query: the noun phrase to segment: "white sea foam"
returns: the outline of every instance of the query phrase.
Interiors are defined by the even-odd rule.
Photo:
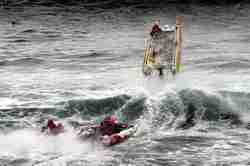
[[[68,131],[57,136],[52,136],[44,135],[37,131],[27,129],[19,130],[6,134],[0,134],[0,156],[6,156],[16,158],[25,158],[30,160],[34,160],[37,162],[46,163],[46,164],[55,162],[56,163],[66,163],[72,160],[80,158],[94,164],[101,163],[112,158],[112,153],[108,149],[97,143],[92,141],[82,141],[77,138],[74,131],[66,130]]]

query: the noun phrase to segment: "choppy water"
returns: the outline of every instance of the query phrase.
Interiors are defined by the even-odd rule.
[[[197,6],[169,5],[169,6],[145,9],[132,7],[127,8],[101,9],[90,10],[78,6],[68,7],[15,7],[0,10],[0,134],[0,165],[7,166],[21,166],[68,165],[72,166],[85,165],[134,165],[138,166],[183,165],[250,165],[250,132],[247,128],[250,117],[249,109],[250,93],[249,77],[250,65],[250,26],[249,22],[250,14],[249,6],[239,5],[222,7],[214,6]],[[185,19],[183,62],[183,71],[173,80],[163,80],[155,78],[143,78],[141,71],[146,27],[150,27],[153,20],[160,18],[163,24],[174,24],[176,15],[183,15]],[[87,120],[100,121],[106,114],[116,114],[124,122],[138,124],[139,129],[136,135],[124,143],[108,148],[102,146],[96,141],[80,141],[76,138],[73,124],[80,121]],[[54,137],[48,137],[39,133],[40,128],[45,122],[48,117],[54,117],[63,122],[67,127],[67,133]]]

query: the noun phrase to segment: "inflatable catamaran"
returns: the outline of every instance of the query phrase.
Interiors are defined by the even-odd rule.
[[[182,41],[183,27],[183,17],[177,15],[176,20],[176,25],[170,28],[167,26],[162,27],[159,32],[150,35],[150,38],[146,40],[145,52],[144,53],[143,72],[145,76],[153,75],[158,69],[160,77],[161,76],[165,75],[168,73],[172,73],[172,75],[174,75],[179,72],[180,72],[181,62]]]

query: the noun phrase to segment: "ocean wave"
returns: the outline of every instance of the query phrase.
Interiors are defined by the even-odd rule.
[[[148,5],[154,5],[166,3],[184,3],[188,4],[199,3],[214,4],[218,4],[222,5],[230,3],[232,4],[237,3],[247,3],[247,1],[245,0],[209,0],[211,1],[203,0],[193,0],[189,2],[185,0],[165,0],[164,2],[160,0],[153,0],[155,1],[149,0],[139,0],[133,1],[135,0],[118,1],[112,0],[103,0],[105,1],[97,0],[92,1],[88,0],[87,1],[75,0],[65,0],[63,1],[57,0],[13,0],[10,0],[2,2],[3,5],[33,5],[31,4],[39,5],[43,5],[50,6],[58,4],[71,5],[77,4],[81,4],[85,7],[110,7],[110,8],[128,5],[143,5],[141,4]]]
[[[98,52],[94,50],[93,49],[90,53],[86,54],[77,55],[79,59],[80,58],[92,58],[103,57],[104,56],[105,57],[109,55],[113,55],[107,51],[100,51]]]
[[[76,116],[83,120],[93,120],[99,123],[105,116],[113,114],[117,115],[122,122],[130,123],[139,120],[144,120],[149,121],[153,128],[158,127],[179,128],[186,129],[196,125],[200,121],[224,122],[233,125],[239,125],[243,124],[240,113],[235,110],[236,107],[230,103],[224,95],[226,94],[213,94],[207,93],[201,90],[189,89],[185,89],[175,93],[167,93],[153,101],[150,97],[144,95],[140,96],[119,95],[100,99],[84,99],[72,100],[58,103],[54,108],[9,108],[0,110],[0,114],[2,118],[19,119],[30,117],[34,118],[35,123],[43,123],[50,115],[59,119],[71,118]],[[9,123],[3,121],[2,125],[6,126]]]
[[[234,58],[234,59],[226,57],[227,56],[221,56],[219,57],[205,58],[196,60],[192,60],[192,62],[190,62],[192,65],[198,68],[209,69],[215,69],[215,68],[219,70],[228,70],[233,71],[245,69],[249,69],[250,68],[249,59],[243,58]]]
[[[64,103],[60,103],[64,105],[64,108],[61,110],[59,109],[56,114],[61,117],[66,117],[71,116],[75,114],[80,114],[85,120],[85,118],[89,118],[95,116],[99,116],[107,114],[110,114],[122,107],[126,102],[126,101],[130,99],[131,97],[127,95],[119,95],[117,96],[104,98],[102,99],[96,99],[76,100],[71,100]]]
[[[158,103],[153,106],[152,120],[153,124],[151,124],[155,127],[163,126],[168,127],[173,127],[186,129],[196,125],[200,121],[212,121],[214,122],[223,121],[232,125],[239,125],[243,123],[241,119],[241,115],[235,110],[235,106],[224,97],[218,93],[217,95],[207,93],[201,90],[189,89],[184,89],[175,94],[175,93],[168,93],[164,95]]]
[[[0,66],[5,66],[20,65],[31,65],[40,64],[44,62],[44,60],[37,58],[25,57],[23,58],[19,58],[11,60],[4,60],[0,61]]]
[[[25,29],[27,30],[23,30],[22,33],[33,33],[38,32],[34,29]]]
[[[22,39],[14,39],[16,40],[12,40],[8,42],[15,43],[21,43],[32,42],[30,40]]]
[[[204,120],[213,121],[224,120],[228,120],[232,122],[233,124],[237,124],[240,123],[240,115],[236,113],[236,110],[234,110],[234,105],[233,105],[224,98],[222,96],[213,94],[208,94],[200,90],[192,90],[188,89],[180,92],[180,97],[182,100],[185,106],[184,112],[191,114],[192,114],[192,112],[197,116],[199,116],[197,118]],[[190,110],[191,107],[193,110]]]

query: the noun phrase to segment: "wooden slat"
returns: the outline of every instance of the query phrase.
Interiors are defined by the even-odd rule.
[[[183,36],[183,32],[184,18],[181,16],[177,16],[176,19],[176,72],[180,72],[181,60],[182,46],[183,38],[182,34]]]

